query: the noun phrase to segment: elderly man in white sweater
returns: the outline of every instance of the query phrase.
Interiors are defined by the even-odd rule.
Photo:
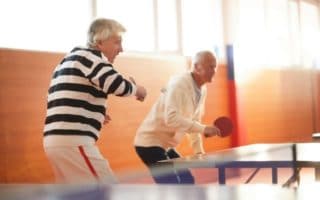
[[[135,138],[134,143],[137,154],[150,170],[154,180],[157,184],[158,183],[194,184],[194,178],[189,170],[177,171],[171,165],[159,163],[158,161],[168,159],[180,157],[174,149],[180,142],[184,135],[188,135],[195,154],[199,154],[204,153],[202,138],[202,134],[206,136],[220,135],[220,130],[216,127],[212,125],[206,125],[201,123],[201,119],[204,113],[205,100],[206,96],[206,83],[211,82],[216,70],[217,64],[216,58],[212,52],[208,51],[201,51],[196,54],[193,60],[191,71],[172,77],[167,84],[166,88],[162,89],[161,94],[138,129]],[[159,173],[159,167],[166,167],[166,174]]]

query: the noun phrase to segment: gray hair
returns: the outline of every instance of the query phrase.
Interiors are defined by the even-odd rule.
[[[126,30],[123,25],[122,25],[118,22],[117,21],[112,19],[99,18],[95,20],[91,23],[91,24],[88,31],[87,46],[90,47],[95,47],[97,43],[97,41],[107,39],[111,36],[114,35],[118,35],[122,33],[126,32]]]

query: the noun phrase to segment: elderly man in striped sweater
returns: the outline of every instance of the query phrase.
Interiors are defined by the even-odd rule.
[[[65,56],[55,69],[53,75],[48,92],[47,109],[44,131],[44,148],[47,156],[53,168],[55,176],[58,182],[65,183],[92,182],[115,182],[116,180],[110,168],[107,160],[103,157],[95,143],[99,138],[100,132],[102,125],[111,119],[106,113],[106,100],[108,95],[112,94],[120,97],[135,96],[137,100],[143,101],[146,95],[146,91],[144,87],[135,84],[133,78],[129,81],[116,71],[112,64],[116,56],[123,51],[122,46],[122,35],[126,30],[121,24],[114,20],[101,18],[93,21],[89,27],[87,47],[77,47]]]

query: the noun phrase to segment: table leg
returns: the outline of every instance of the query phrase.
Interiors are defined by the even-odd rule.
[[[277,168],[273,167],[272,167],[272,182],[273,184],[277,184],[278,182],[278,175]]]
[[[316,181],[320,181],[320,168],[319,167],[315,167],[315,179]]]
[[[219,184],[226,184],[226,179],[225,168],[223,167],[219,167],[218,170],[218,178]]]

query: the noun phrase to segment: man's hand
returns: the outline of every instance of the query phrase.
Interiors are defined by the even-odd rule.
[[[144,101],[145,98],[147,94],[146,90],[143,86],[137,85],[136,84],[136,83],[133,77],[129,77],[129,79],[132,83],[136,85],[137,89],[136,93],[135,95],[137,100],[140,101]]]
[[[142,86],[137,85],[136,98],[136,99],[140,101],[144,101],[145,98],[147,94],[146,89]]]
[[[205,137],[211,137],[216,135],[220,135],[220,131],[217,127],[213,126],[206,126],[203,133]]]

